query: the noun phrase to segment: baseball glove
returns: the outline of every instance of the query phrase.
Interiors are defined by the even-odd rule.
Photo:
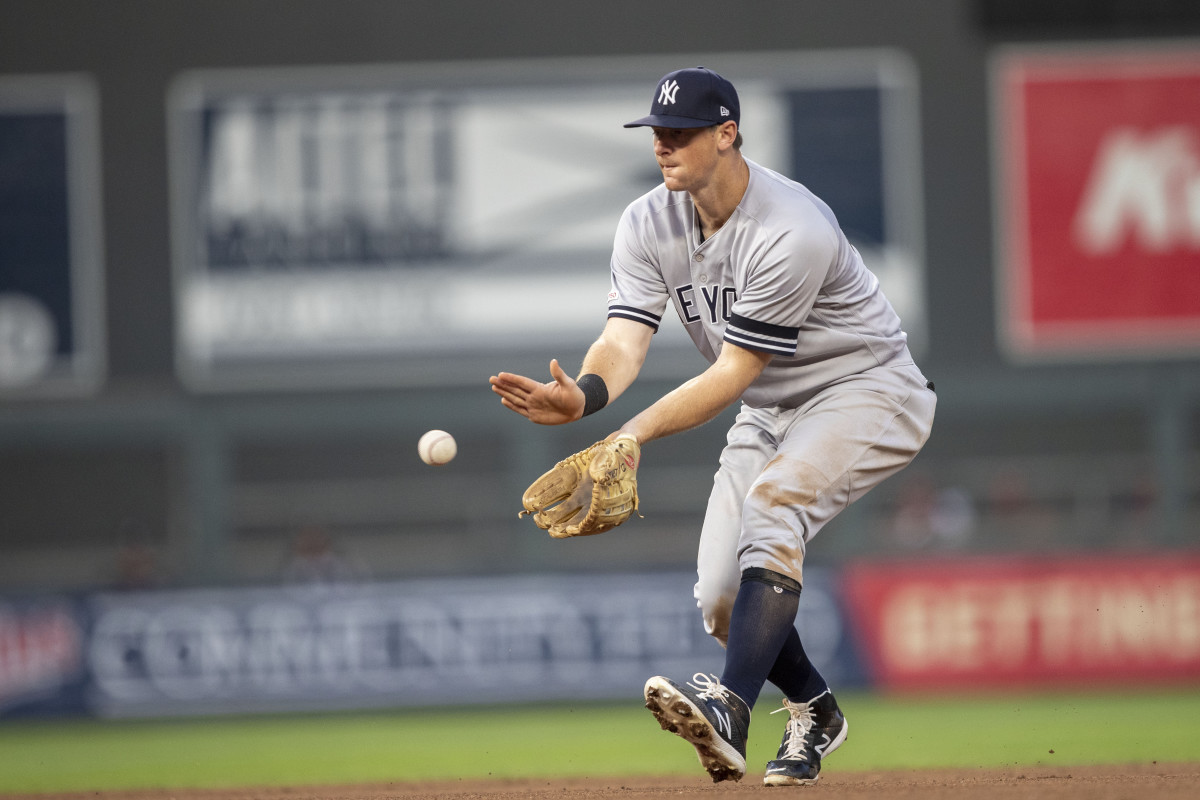
[[[621,435],[612,440],[601,441],[563,460],[531,484],[522,497],[524,509],[518,516],[532,515],[535,523],[555,539],[603,533],[625,522],[638,509],[637,470],[640,459],[640,446],[633,435]]]

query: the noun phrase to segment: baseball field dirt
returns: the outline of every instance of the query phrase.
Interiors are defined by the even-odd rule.
[[[20,795],[0,795],[5,800],[513,800],[658,800],[662,798],[726,798],[757,797],[767,800],[802,797],[812,800],[871,800],[919,798],[923,800],[1013,800],[1020,798],[1047,798],[1055,800],[1189,800],[1200,797],[1200,763],[1176,764],[1153,763],[1122,766],[1042,767],[1001,770],[929,770],[841,773],[831,770],[813,787],[767,788],[751,776],[741,783],[712,784],[706,777],[560,779],[479,781],[475,780],[335,786],[252,787],[197,790],[171,789]]]

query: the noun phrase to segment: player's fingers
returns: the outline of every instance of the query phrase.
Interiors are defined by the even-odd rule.
[[[518,404],[502,396],[501,401],[502,405],[511,410],[528,418],[530,414],[529,410],[523,405]]]
[[[522,400],[528,394],[517,387],[501,383],[493,383],[490,388],[495,393],[503,399],[508,399],[514,401]]]
[[[552,359],[550,363],[550,372],[556,383],[567,388],[574,383],[567,373],[562,369],[557,359]]]
[[[490,384],[494,387],[506,387],[514,385],[515,380],[518,376],[507,373],[501,373],[496,376],[492,376],[489,380]]]
[[[514,408],[527,406],[527,398],[521,394],[508,391],[501,391],[497,390],[496,392],[501,398],[502,402]]]
[[[495,387],[499,387],[511,392],[521,392],[525,394],[530,394],[543,384],[530,378],[509,373],[501,373],[490,382]]]

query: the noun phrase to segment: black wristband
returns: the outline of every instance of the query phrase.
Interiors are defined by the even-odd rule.
[[[585,398],[585,403],[582,416],[587,416],[600,410],[607,405],[609,397],[606,384],[602,377],[592,372],[579,377],[576,382],[578,387],[583,391]]]

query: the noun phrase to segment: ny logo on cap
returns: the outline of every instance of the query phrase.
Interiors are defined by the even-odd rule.
[[[658,101],[661,104],[674,104],[676,95],[679,88],[677,81],[673,80],[668,80],[662,85]]]

